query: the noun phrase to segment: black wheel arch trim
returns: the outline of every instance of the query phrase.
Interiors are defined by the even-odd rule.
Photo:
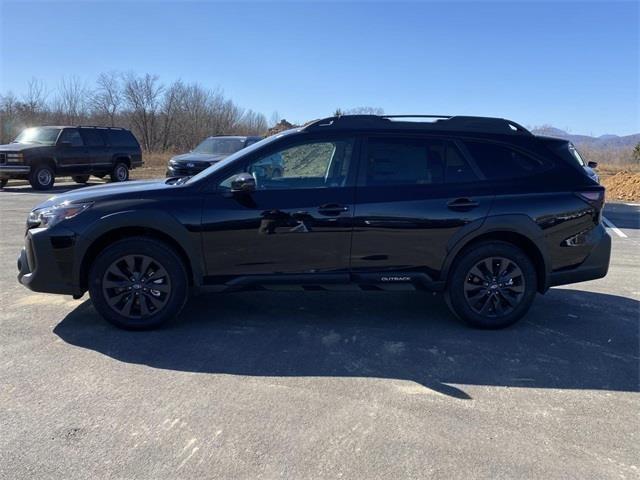
[[[77,238],[78,261],[74,263],[73,277],[82,287],[86,289],[85,280],[90,264],[90,255],[94,253],[91,249],[107,236],[115,234],[119,231],[130,231],[134,236],[149,234],[153,237],[166,242],[171,246],[179,248],[178,254],[186,261],[188,274],[193,285],[197,287],[201,285],[204,274],[199,236],[195,237],[176,219],[166,212],[155,210],[129,210],[102,216]]]
[[[551,263],[543,232],[531,217],[522,214],[493,215],[470,223],[463,227],[451,238],[447,247],[447,254],[441,270],[441,279],[448,279],[451,268],[459,253],[470,244],[492,234],[514,234],[525,238],[536,248],[540,258],[532,259],[534,263],[541,262],[541,269],[536,269],[538,274],[543,273],[543,278],[538,278],[538,291],[544,293],[550,286]]]

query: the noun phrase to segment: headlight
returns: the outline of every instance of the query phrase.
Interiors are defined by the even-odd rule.
[[[7,161],[10,162],[23,162],[25,156],[21,153],[8,153],[7,156]]]
[[[49,207],[42,208],[34,210],[29,214],[27,221],[28,228],[38,227],[49,228],[64,220],[72,218],[83,212],[90,207],[93,203],[71,204],[67,202],[63,202],[63,203]]]

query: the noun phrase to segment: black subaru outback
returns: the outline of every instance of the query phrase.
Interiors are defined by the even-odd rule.
[[[34,189],[45,190],[52,189],[56,176],[71,176],[76,183],[86,183],[91,175],[102,177],[110,175],[111,180],[119,182],[129,180],[129,170],[142,165],[140,146],[131,132],[122,128],[108,127],[88,127],[49,126],[28,128],[21,132],[12,143],[0,146],[0,187],[4,187],[9,179],[27,179]]]
[[[488,328],[507,327],[527,313],[537,292],[544,293],[552,286],[600,278],[607,274],[611,241],[602,224],[604,188],[591,179],[571,155],[565,155],[515,122],[494,118],[453,116],[419,121],[390,116],[343,116],[328,118],[267,138],[226,158],[193,177],[91,187],[54,197],[35,208],[28,217],[25,244],[18,262],[20,282],[32,290],[80,296],[88,290],[96,309],[108,320],[121,327],[139,329],[154,327],[179,314],[192,288],[217,291],[297,285],[302,289],[360,288],[370,290],[416,289],[442,291],[453,312],[473,326]],[[275,154],[282,158],[283,170],[276,178],[257,166]]]

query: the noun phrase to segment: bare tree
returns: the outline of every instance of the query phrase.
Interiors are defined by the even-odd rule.
[[[141,138],[143,147],[147,150],[152,150],[158,146],[157,137],[158,112],[160,108],[160,103],[161,97],[164,87],[159,83],[159,79],[157,75],[146,74],[137,78],[134,74],[130,73],[125,76],[124,81],[123,95],[128,108],[132,124]]]
[[[62,122],[70,124],[75,124],[80,123],[82,119],[86,118],[88,102],[89,91],[85,83],[75,76],[64,77],[59,84],[55,110]]]
[[[385,113],[383,108],[378,107],[374,107],[363,106],[359,107],[356,107],[344,110],[342,114],[349,115],[382,115]]]
[[[105,117],[108,121],[109,126],[116,126],[116,117],[123,102],[121,84],[121,76],[116,72],[109,72],[107,73],[101,73],[98,77],[97,82],[97,88],[92,97],[91,104],[94,113],[100,117]]]

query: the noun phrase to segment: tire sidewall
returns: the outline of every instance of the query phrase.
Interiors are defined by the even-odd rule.
[[[117,162],[114,166],[111,176],[111,180],[114,182],[121,182],[128,181],[129,177],[129,169],[125,162]],[[123,169],[126,173],[125,177],[121,180],[118,176],[118,171],[120,170]]]
[[[535,297],[537,289],[537,278],[534,265],[526,254],[514,245],[504,242],[490,242],[477,245],[470,249],[465,250],[454,264],[447,288],[446,299],[449,306],[457,316],[469,324],[477,328],[492,329],[504,328],[511,325],[520,319],[528,312]],[[485,258],[498,256],[506,258],[517,264],[520,268],[523,274],[525,282],[525,290],[523,299],[513,312],[505,316],[497,318],[485,317],[474,311],[468,304],[464,292],[464,284],[468,273],[475,264]]]
[[[32,187],[37,190],[47,190],[52,188],[54,184],[55,180],[55,174],[53,170],[49,165],[44,165],[42,164],[35,167],[30,176],[29,181]],[[44,170],[48,170],[50,174],[51,181],[47,184],[41,184],[39,180],[39,173]]]
[[[187,300],[188,288],[188,279],[185,267],[183,262],[174,250],[162,242],[149,238],[137,237],[118,241],[101,252],[91,266],[88,279],[89,294],[96,309],[106,320],[121,328],[132,330],[142,330],[154,328],[166,322],[179,314]],[[152,258],[162,265],[169,275],[172,287],[169,299],[162,311],[151,316],[145,321],[129,319],[115,311],[108,305],[102,290],[102,280],[105,272],[113,262],[122,257],[130,254],[143,254]]]

